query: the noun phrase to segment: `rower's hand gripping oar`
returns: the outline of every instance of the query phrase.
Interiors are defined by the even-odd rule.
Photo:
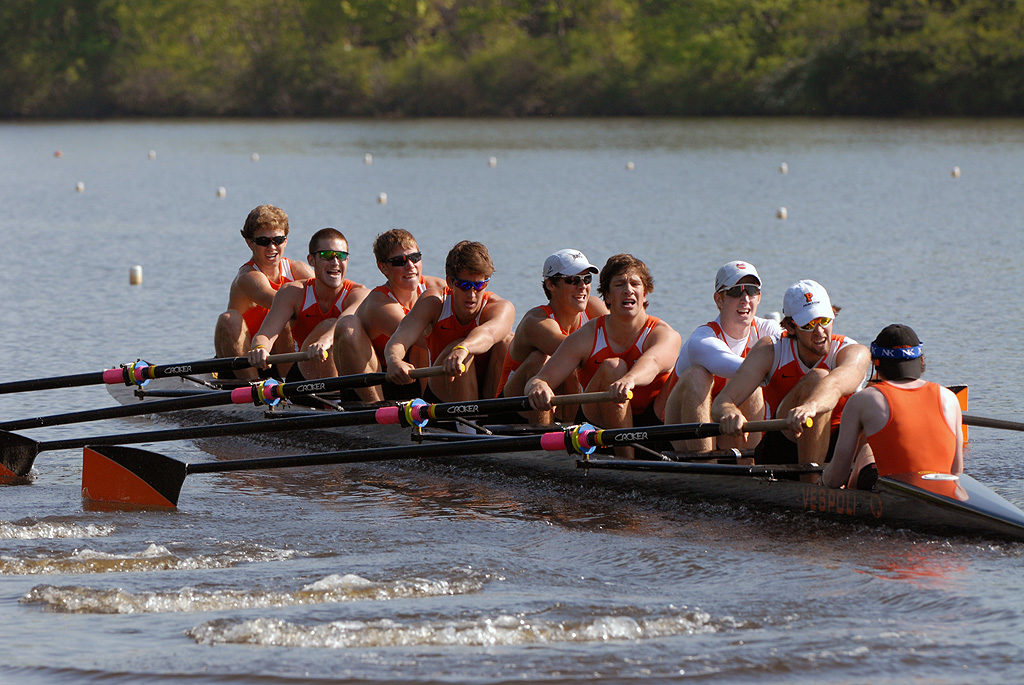
[[[246,357],[209,359],[171,364],[153,365],[141,360],[102,371],[0,383],[0,394],[5,394],[39,390],[103,384],[114,385],[118,384],[143,386],[153,379],[204,373],[231,371],[249,368],[251,364]],[[306,361],[316,355],[314,350],[301,352],[271,355],[268,359],[268,364],[279,364]]]
[[[210,392],[173,399],[147,401],[131,405],[126,405],[25,419],[0,422],[0,430],[15,430],[149,414],[231,404],[248,404],[274,406],[282,399],[355,387],[363,387],[382,384],[387,374],[380,372],[368,373],[287,383],[281,383],[272,379],[230,390]],[[443,367],[435,366],[411,370],[410,375],[415,378],[443,375]]]
[[[88,500],[148,507],[176,507],[182,483],[188,474],[296,467],[305,466],[536,450],[559,451],[589,455],[599,446],[609,446],[654,439],[686,439],[719,435],[719,424],[697,423],[601,430],[585,425],[537,435],[475,438],[462,441],[363,449],[279,457],[269,457],[209,462],[187,463],[150,451],[120,446],[86,446],[83,451],[82,496]],[[789,424],[784,420],[747,423],[748,431],[785,429]]]
[[[40,442],[18,434],[0,431],[0,482],[17,480],[28,475],[36,457],[42,451],[74,448],[89,445],[127,444],[299,430],[323,429],[341,426],[370,424],[412,426],[425,426],[428,420],[461,417],[476,417],[508,411],[523,411],[529,408],[529,397],[515,397],[429,404],[419,399],[393,406],[345,412],[334,412],[300,417],[251,421],[194,427],[98,436],[89,436]],[[553,399],[553,404],[560,405],[600,402],[612,399],[607,391],[558,396]],[[417,369],[414,374],[423,375],[428,369]]]

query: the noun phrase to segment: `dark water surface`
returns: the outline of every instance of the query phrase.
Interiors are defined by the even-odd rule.
[[[1010,682],[1024,679],[1024,544],[947,538],[744,507],[592,490],[585,485],[440,466],[385,464],[194,476],[188,480],[176,512],[110,512],[84,508],[80,496],[80,450],[40,454],[32,484],[0,487],[0,682],[275,682],[328,680],[444,682],[720,680],[724,682]],[[1020,323],[1016,292],[1022,279],[1024,124],[1014,121],[898,122],[751,119],[673,121],[167,122],[0,125],[2,232],[7,260],[0,344],[2,380],[99,370],[141,357],[160,364],[209,356],[213,322],[226,303],[226,284],[247,254],[238,233],[248,209],[267,201],[282,206],[292,218],[289,257],[301,258],[308,235],[327,224],[345,230],[351,244],[350,277],[373,286],[380,280],[369,252],[375,234],[397,225],[410,229],[421,242],[428,272],[440,274],[448,247],[464,237],[488,243],[498,267],[492,286],[523,311],[540,302],[539,271],[546,254],[577,245],[598,265],[610,254],[627,250],[648,261],[657,282],[650,309],[686,334],[711,317],[714,269],[731,257],[752,260],[766,283],[762,312],[780,308],[783,288],[802,277],[819,279],[843,308],[837,329],[865,342],[891,320],[912,324],[925,341],[932,380],[971,385],[971,413],[1017,420],[1023,362],[1016,352]],[[1014,503],[1024,505],[1022,438],[1018,433],[972,428],[967,471]],[[96,387],[0,396],[0,421],[113,404],[105,389]],[[276,453],[284,449],[228,440],[156,444],[151,449],[187,459]],[[40,440],[153,428],[150,419],[132,419],[25,431]],[[130,288],[127,274],[134,263],[144,267],[144,285]]]

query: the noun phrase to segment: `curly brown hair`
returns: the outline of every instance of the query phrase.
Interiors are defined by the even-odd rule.
[[[495,269],[487,248],[482,243],[464,240],[456,244],[449,252],[446,258],[445,266],[446,278],[453,280],[461,272],[480,274],[487,278],[491,276]]]
[[[276,206],[267,204],[258,206],[251,210],[246,219],[241,234],[247,239],[252,239],[259,228],[281,229],[286,237],[289,232],[289,222],[287,214]]]
[[[607,305],[607,296],[612,279],[621,273],[634,272],[641,277],[646,295],[654,291],[654,281],[646,264],[641,260],[628,253],[620,253],[608,258],[599,275],[598,292]],[[646,296],[643,304],[645,308],[649,305]]]
[[[378,235],[375,240],[373,246],[373,252],[377,262],[384,262],[396,248],[418,248],[418,243],[410,232],[404,229],[398,228],[393,228]]]

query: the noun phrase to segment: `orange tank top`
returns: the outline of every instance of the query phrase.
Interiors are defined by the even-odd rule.
[[[314,288],[315,278],[308,278],[304,284],[304,301],[301,309],[292,325],[292,334],[297,346],[301,349],[305,340],[318,324],[328,319],[339,317],[342,309],[344,309],[344,301],[354,287],[358,284],[348,279],[344,279],[341,291],[327,312],[322,311],[316,299]]]
[[[410,312],[410,309],[398,301],[388,283],[375,287],[372,292],[378,292],[382,293],[391,300],[403,308],[403,314],[406,315]],[[378,334],[372,338],[371,343],[379,356],[383,359],[383,352],[389,340],[389,336],[382,334]],[[417,296],[422,295],[426,288],[424,280],[421,275],[419,284],[417,287]]]
[[[645,324],[631,345],[621,353],[614,352],[609,345],[605,332],[606,315],[597,319],[594,343],[589,357],[584,361],[579,370],[580,384],[586,389],[603,361],[614,358],[623,359],[627,364],[630,369],[643,353],[643,347],[649,334],[661,320],[649,315]],[[660,392],[669,377],[669,372],[662,372],[648,385],[635,387],[630,405],[633,415],[642,413]]]
[[[483,301],[477,315],[467,323],[460,323],[452,310],[451,299],[452,292],[450,288],[446,287],[443,294],[442,310],[437,321],[432,325],[430,333],[425,337],[430,357],[430,364],[434,364],[444,349],[452,342],[465,338],[469,332],[480,324],[480,319],[492,293],[488,291],[483,291]]]
[[[241,314],[244,320],[248,329],[250,336],[255,336],[263,322],[269,310],[259,305],[254,305]],[[276,281],[268,280],[269,284],[274,291],[278,291],[281,286],[285,283],[295,280],[292,273],[289,260],[286,258],[282,258],[280,268],[280,278]],[[252,259],[245,263],[254,270],[260,270]]]
[[[897,387],[886,382],[882,382],[872,386],[884,395],[889,406],[889,420],[881,430],[866,437],[874,455],[879,476],[901,473],[930,472],[950,473],[956,449],[956,437],[946,421],[942,410],[941,387],[929,381],[921,387],[910,389]]]

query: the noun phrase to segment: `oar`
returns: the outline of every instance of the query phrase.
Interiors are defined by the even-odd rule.
[[[271,379],[256,384],[244,386],[230,390],[207,392],[180,398],[141,402],[137,404],[111,407],[39,417],[0,422],[0,430],[15,430],[132,416],[230,404],[276,405],[281,399],[322,392],[328,392],[345,388],[379,385],[385,380],[386,374],[382,372],[368,373],[287,383],[279,383]],[[443,375],[445,370],[440,366],[412,369],[409,375],[415,378]]]
[[[154,365],[139,361],[103,371],[25,380],[0,383],[0,394],[101,384],[143,385],[151,379],[203,373],[223,372],[247,368],[251,365],[246,357],[234,357],[232,358],[218,358],[172,364]],[[313,350],[301,352],[272,355],[268,357],[268,363],[275,364],[298,362],[310,359],[314,354]]]
[[[344,412],[333,412],[297,417],[218,424],[203,426],[95,436],[87,436],[47,441],[37,441],[15,433],[0,430],[0,480],[13,480],[28,475],[36,456],[43,451],[77,448],[89,445],[108,445],[142,443],[288,431],[322,429],[341,426],[374,424],[412,426],[425,424],[427,420],[450,417],[477,417],[496,413],[529,410],[529,400],[527,396],[429,404],[416,400],[395,406]],[[592,403],[612,399],[607,391],[557,396],[551,402],[556,405]]]
[[[256,470],[362,462],[537,450],[589,453],[597,446],[639,442],[650,439],[686,439],[719,435],[719,424],[698,423],[616,429],[597,430],[587,425],[535,435],[507,437],[481,437],[460,441],[361,449],[312,454],[192,463],[186,463],[157,453],[130,447],[89,445],[83,451],[82,495],[89,500],[152,507],[176,507],[184,477],[194,473],[213,473],[243,470]],[[785,420],[748,422],[747,431],[780,430],[789,425]]]
[[[1019,431],[1024,431],[1024,423],[972,415],[962,414],[962,423],[969,426],[987,427]]]

